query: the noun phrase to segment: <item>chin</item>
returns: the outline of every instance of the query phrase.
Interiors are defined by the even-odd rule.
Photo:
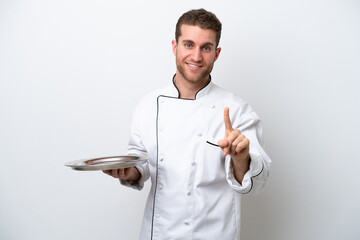
[[[202,78],[200,77],[189,77],[185,76],[185,78],[187,81],[196,83],[197,82],[201,82],[202,80]]]

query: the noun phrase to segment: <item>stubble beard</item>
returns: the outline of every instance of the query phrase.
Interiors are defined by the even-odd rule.
[[[176,63],[178,71],[182,76],[185,80],[194,83],[199,83],[203,81],[207,83],[208,80],[213,67],[213,64],[210,65],[205,69],[197,76],[192,77],[187,74],[180,60],[178,59],[176,59]],[[185,62],[184,65],[186,64]]]

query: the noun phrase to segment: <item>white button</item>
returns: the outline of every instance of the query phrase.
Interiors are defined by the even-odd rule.
[[[188,191],[187,194],[189,197],[191,195],[191,191]]]
[[[202,133],[198,133],[197,136],[200,137],[202,136]]]
[[[162,190],[163,188],[163,186],[161,185],[159,185],[159,190]]]
[[[187,220],[185,220],[184,223],[185,225],[189,225],[189,221]]]
[[[163,161],[164,157],[163,153],[162,155],[161,153],[159,157],[160,161]]]
[[[194,162],[192,162],[191,165],[194,166],[197,164]]]
[[[163,99],[161,99],[160,102],[163,103],[166,101]]]
[[[211,108],[214,109],[215,107],[215,105],[211,105]]]

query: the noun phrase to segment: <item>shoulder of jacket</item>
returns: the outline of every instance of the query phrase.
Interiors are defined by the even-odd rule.
[[[215,84],[213,84],[212,87],[212,94],[213,94],[220,99],[226,103],[231,105],[244,106],[248,105],[248,104],[245,100],[235,93],[228,90]]]
[[[139,100],[137,105],[140,106],[146,106],[154,104],[156,104],[157,100],[157,98],[161,95],[165,93],[168,88],[168,86],[166,86],[152,91],[142,96]]]

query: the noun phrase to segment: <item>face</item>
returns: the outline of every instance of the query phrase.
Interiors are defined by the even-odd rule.
[[[214,63],[217,59],[221,50],[220,48],[216,48],[216,31],[208,29],[203,29],[197,26],[183,24],[181,27],[181,37],[180,35],[177,43],[174,39],[172,42],[173,52],[176,57],[177,72],[176,79],[181,81],[182,80],[196,84],[203,84],[207,83],[210,74],[213,68]]]

